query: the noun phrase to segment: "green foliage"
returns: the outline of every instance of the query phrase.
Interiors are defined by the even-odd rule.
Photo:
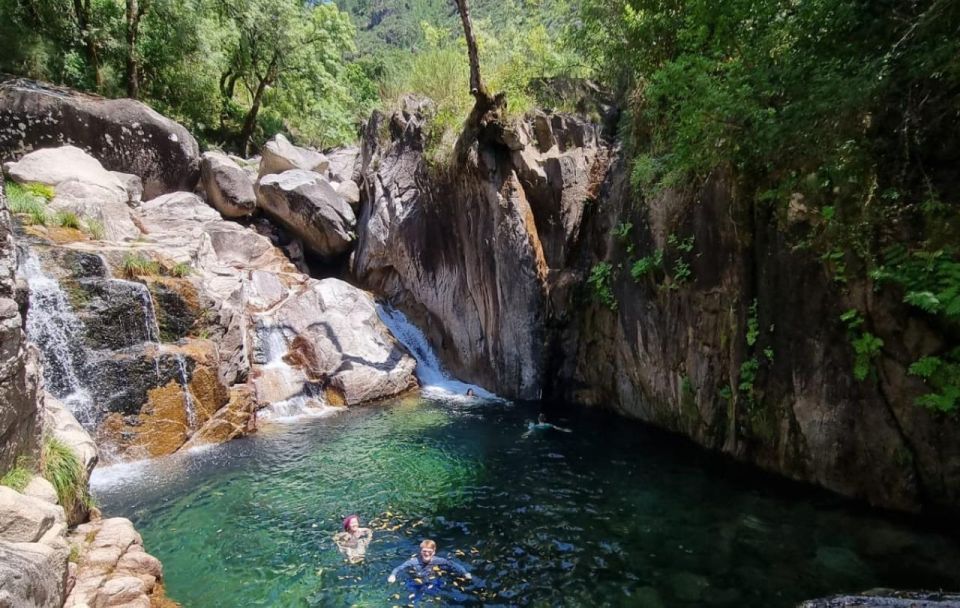
[[[851,309],[843,313],[840,318],[847,326],[849,338],[854,351],[854,360],[853,375],[859,381],[864,381],[870,376],[873,369],[873,361],[881,352],[883,345],[883,340],[863,328],[865,320],[857,310]]]
[[[606,262],[599,262],[592,268],[589,276],[587,282],[591,287],[594,296],[598,301],[611,310],[617,310],[618,303],[612,289],[613,271],[612,263]]]
[[[127,94],[127,57],[134,56],[139,66],[140,96],[160,111],[182,121],[201,138],[234,145],[249,119],[257,143],[283,129],[298,141],[319,146],[332,145],[354,140],[360,118],[367,114],[377,98],[368,73],[345,60],[354,50],[355,30],[348,16],[331,3],[296,0],[172,0],[163,2],[140,0],[141,17],[135,49],[128,48],[125,3],[119,0],[43,1],[0,0],[0,70],[114,96]]]
[[[661,268],[663,264],[663,250],[657,249],[652,254],[639,259],[632,266],[630,270],[631,276],[635,281],[639,281],[643,278],[654,274],[656,270]]]
[[[928,313],[941,316],[949,320],[960,320],[960,264],[955,255],[945,249],[909,252],[901,245],[895,245],[887,250],[884,259],[884,264],[873,271],[872,276],[877,283],[892,282],[905,289],[904,302],[921,309]]]
[[[942,357],[934,356],[924,356],[909,367],[909,374],[922,378],[928,386],[932,389],[930,393],[920,396],[917,400],[917,404],[928,409],[945,413],[957,413],[960,400],[960,348],[955,348]]]
[[[45,436],[41,450],[40,467],[41,475],[52,484],[57,494],[59,503],[69,514],[78,504],[90,508],[93,504],[93,500],[88,491],[86,472],[81,461],[73,451],[65,444],[57,439],[50,436]]]
[[[630,222],[621,222],[612,230],[612,234],[619,239],[627,239],[634,225]]]
[[[46,225],[49,221],[46,205],[45,190],[32,187],[40,184],[23,185],[7,180],[4,187],[9,210],[13,213],[21,215],[26,223],[32,225]]]
[[[67,211],[59,211],[54,216],[53,223],[57,226],[79,230],[83,226],[79,216],[75,213]]]
[[[33,473],[25,458],[20,458],[15,465],[0,478],[0,485],[12,488],[13,490],[22,491],[28,484],[33,475]]]
[[[31,183],[23,184],[22,187],[28,193],[41,198],[48,202],[54,198],[55,194],[55,190],[53,187],[46,184],[36,183]]]
[[[752,347],[756,344],[760,334],[758,315],[758,302],[755,297],[749,308],[747,323],[746,340],[748,347]]]
[[[189,263],[184,262],[180,262],[173,265],[168,271],[170,276],[177,277],[181,278],[189,275],[193,272],[192,268]]]
[[[121,269],[122,273],[130,278],[144,276],[153,276],[161,274],[161,267],[159,263],[141,254],[127,253],[123,257],[121,263]]]
[[[740,367],[738,389],[745,397],[748,403],[752,405],[755,401],[755,383],[760,366],[757,357],[752,357],[744,360]]]

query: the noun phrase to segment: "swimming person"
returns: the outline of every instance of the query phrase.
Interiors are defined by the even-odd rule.
[[[364,528],[360,527],[360,521],[358,515],[353,514],[346,517],[343,521],[343,531],[339,532],[334,536],[334,540],[342,554],[347,557],[350,562],[355,563],[362,561],[364,558],[367,546],[372,539],[372,530],[368,528]]]
[[[445,569],[454,571],[468,580],[472,580],[472,576],[465,567],[451,560],[435,556],[436,552],[436,544],[434,540],[426,539],[420,543],[420,549],[418,555],[411,558],[394,568],[387,580],[388,584],[396,582],[398,573],[409,571],[413,573],[414,578],[430,585],[435,583],[441,570]]]
[[[569,433],[573,430],[554,425],[546,421],[545,414],[539,414],[537,422],[529,422],[527,431],[523,435],[524,438],[536,431],[545,430],[554,430]]]

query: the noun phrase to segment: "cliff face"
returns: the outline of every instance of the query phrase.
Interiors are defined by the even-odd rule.
[[[610,287],[617,303],[615,311],[589,297],[587,306],[571,306],[559,338],[549,393],[579,403],[610,406],[622,413],[688,436],[703,445],[767,469],[889,508],[956,510],[960,503],[960,452],[956,443],[960,427],[955,417],[933,413],[914,404],[925,386],[906,372],[909,365],[945,339],[924,319],[907,309],[894,289],[876,290],[856,278],[841,284],[810,248],[801,245],[810,220],[796,209],[781,214],[745,205],[728,179],[718,174],[697,190],[663,192],[642,202],[632,195],[621,164],[610,172],[598,212],[592,219],[581,267],[590,269],[603,260],[612,260]],[[870,376],[861,382],[853,377],[854,351],[841,315],[852,307],[866,311],[864,322],[884,343]],[[660,267],[634,278],[628,261],[663,251]],[[689,266],[689,277],[682,279],[684,265]]]
[[[360,283],[386,296],[417,322],[440,352],[445,363],[459,377],[488,386],[509,397],[536,398],[541,385],[544,336],[544,256],[530,204],[505,150],[485,149],[474,156],[469,168],[456,174],[432,175],[424,158],[424,120],[417,106],[387,118],[375,114],[368,127],[362,150],[363,189],[359,239],[353,266]],[[389,140],[380,141],[380,133],[389,130]]]
[[[39,379],[37,350],[27,345],[22,313],[19,304],[25,301],[25,291],[17,286],[15,276],[17,255],[12,232],[12,221],[3,192],[3,179],[0,175],[0,470],[8,471],[20,456],[35,456],[38,450],[41,412],[38,408],[38,391]]]
[[[960,425],[957,419],[929,412],[914,403],[925,387],[906,372],[910,363],[933,350],[944,339],[926,320],[904,306],[895,290],[876,291],[856,278],[840,283],[805,240],[815,221],[799,203],[780,213],[753,207],[739,197],[734,183],[720,171],[701,186],[636,196],[629,185],[627,167],[615,145],[598,136],[599,128],[573,116],[541,114],[476,145],[467,164],[452,175],[429,169],[424,158],[424,120],[416,104],[388,119],[378,115],[369,124],[363,148],[363,195],[354,271],[359,282],[391,300],[420,325],[452,372],[510,398],[535,398],[541,395],[611,409],[684,435],[744,461],[886,507],[910,511],[928,507],[952,511],[960,507]],[[863,324],[885,343],[866,381],[853,378],[854,353],[842,314],[853,307],[865,312]]]

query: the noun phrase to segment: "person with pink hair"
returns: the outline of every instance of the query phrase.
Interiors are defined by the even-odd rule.
[[[352,563],[358,563],[364,559],[367,546],[372,541],[372,530],[369,528],[364,528],[360,526],[359,515],[352,514],[343,519],[343,530],[334,536],[334,540],[342,554]]]

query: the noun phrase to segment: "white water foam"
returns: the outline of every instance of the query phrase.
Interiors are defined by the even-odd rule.
[[[297,384],[303,384],[302,378],[284,359],[289,349],[285,334],[281,326],[265,324],[258,326],[258,331],[264,363],[263,368],[273,374],[279,375],[281,382],[294,389]],[[273,422],[293,422],[303,417],[324,417],[334,415],[344,409],[329,406],[321,395],[298,395],[272,404],[260,411],[260,418]]]
[[[398,340],[407,348],[417,361],[416,373],[421,385],[423,395],[442,400],[467,403],[479,398],[487,400],[500,398],[479,386],[460,381],[452,377],[443,367],[422,331],[408,320],[402,312],[386,305],[378,304],[377,311],[380,318]],[[473,391],[474,397],[465,395],[469,389]]]
[[[82,425],[92,428],[96,418],[95,406],[89,390],[82,379],[83,371],[75,357],[74,349],[85,343],[85,331],[83,325],[73,312],[66,294],[55,279],[46,275],[43,271],[36,255],[32,250],[20,259],[19,273],[28,282],[30,311],[27,317],[27,335],[29,340],[40,348],[49,386],[57,388],[57,395]]]

